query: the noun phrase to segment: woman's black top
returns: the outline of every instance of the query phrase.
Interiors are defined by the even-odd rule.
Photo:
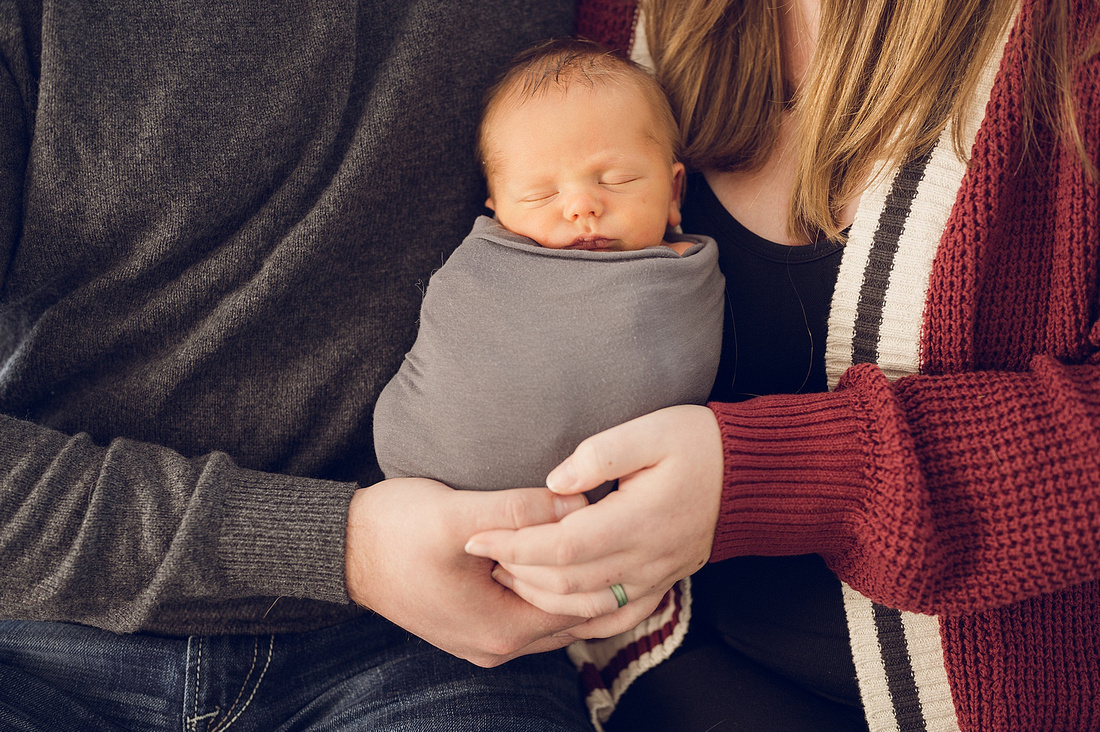
[[[748,230],[729,214],[715,196],[700,173],[690,176],[683,211],[683,231],[711,235],[718,243],[720,267],[726,279],[727,303],[721,363],[712,394],[713,401],[739,401],[758,395],[820,392],[826,390],[824,354],[829,306],[835,284],[842,246],[824,241],[804,246],[785,246],[766,240]]]
[[[713,723],[739,722],[719,729],[864,729],[838,579],[816,555],[792,557],[740,557],[708,565],[693,577],[692,617],[685,645],[668,661],[641,677],[623,698],[608,729],[706,729]],[[714,195],[701,174],[689,175],[681,225],[685,232],[710,235],[718,242],[721,268],[726,279],[727,306],[721,362],[711,398],[717,401],[741,401],[758,395],[817,392],[826,390],[824,351],[829,309],[843,247],[829,242],[793,247],[767,241],[747,230],[731,216]]]

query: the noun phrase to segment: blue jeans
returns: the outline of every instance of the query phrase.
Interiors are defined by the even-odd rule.
[[[472,732],[476,730],[548,732],[590,731],[576,673],[562,652],[520,658],[496,669],[482,669],[444,653],[381,618],[368,615],[344,624],[312,632],[266,636],[223,636],[172,638],[143,635],[118,635],[88,627],[55,623],[0,621],[0,730],[45,732],[92,731],[268,732],[302,730],[331,732],[357,730]]]

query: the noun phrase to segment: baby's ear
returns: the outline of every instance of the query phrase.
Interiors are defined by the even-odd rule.
[[[485,202],[485,206],[491,210],[495,211],[495,204],[492,196],[490,195]]]
[[[672,168],[672,179],[671,183],[672,189],[670,199],[669,219],[668,223],[670,227],[677,227],[681,222],[680,206],[683,195],[685,184],[685,166],[679,162],[675,162]]]

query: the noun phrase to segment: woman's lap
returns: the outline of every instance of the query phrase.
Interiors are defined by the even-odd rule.
[[[643,675],[627,689],[605,729],[611,732],[864,732],[867,728],[861,710],[821,696],[757,663],[726,644],[717,635],[692,629],[683,647],[667,661]]]

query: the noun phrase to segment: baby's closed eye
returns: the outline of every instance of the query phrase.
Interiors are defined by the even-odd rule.
[[[527,195],[519,200],[520,204],[541,205],[548,203],[558,196],[558,192],[549,190],[547,191],[541,191]]]
[[[642,176],[632,175],[620,175],[618,176],[604,176],[600,181],[601,185],[614,187],[628,184],[640,180]]]

